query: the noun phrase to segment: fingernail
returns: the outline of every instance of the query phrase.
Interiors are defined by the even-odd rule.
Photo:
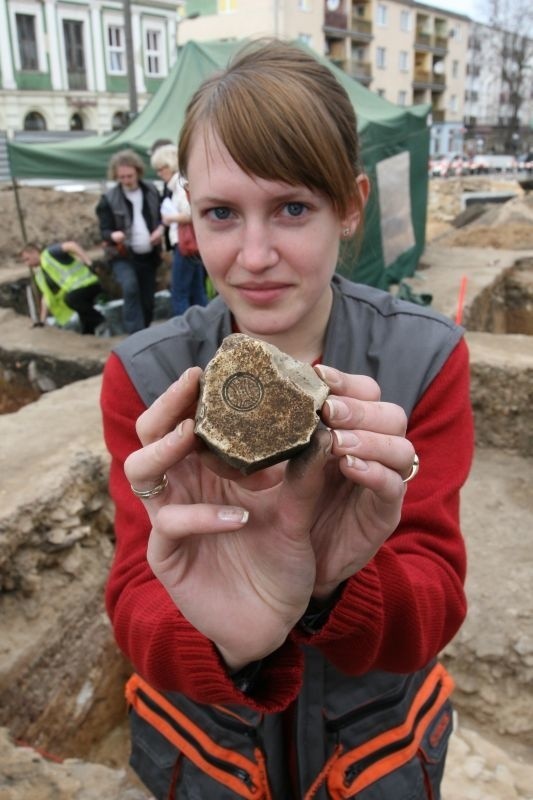
[[[360,471],[368,471],[368,466],[367,462],[348,454],[346,457],[346,461],[349,467],[351,467]]]
[[[220,520],[228,522],[235,522],[245,524],[248,520],[249,516],[249,512],[244,509],[236,507],[224,507],[218,510],[217,515]]]
[[[353,433],[349,431],[345,431],[335,430],[334,434],[336,438],[338,446],[346,448],[351,447],[355,447],[360,444],[360,438]]]
[[[329,411],[329,416],[331,420],[341,421],[348,418],[350,411],[348,407],[345,403],[341,401],[336,399],[329,398],[325,401]]]
[[[325,365],[320,364],[315,366],[315,368],[321,378],[325,382],[329,385],[336,385],[340,384],[340,377],[338,371]]]

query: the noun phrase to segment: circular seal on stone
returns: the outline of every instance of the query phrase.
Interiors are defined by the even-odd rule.
[[[263,397],[264,392],[262,383],[257,377],[247,372],[236,372],[225,381],[222,389],[222,393],[224,400],[232,409],[243,412],[251,411],[259,405]]]

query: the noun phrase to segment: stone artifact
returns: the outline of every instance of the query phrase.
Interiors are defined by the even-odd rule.
[[[310,365],[295,360],[269,344],[238,333],[227,337],[205,369],[196,417],[195,431],[211,449],[227,462],[247,474],[292,457],[307,446],[319,422],[318,414],[329,392],[329,388],[318,376]]]

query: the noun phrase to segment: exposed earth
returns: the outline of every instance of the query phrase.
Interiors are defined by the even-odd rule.
[[[102,590],[112,552],[112,510],[106,490],[107,457],[102,440],[98,406],[101,367],[114,340],[49,329],[31,329],[22,288],[27,273],[16,261],[23,241],[13,191],[0,189],[0,250],[4,255],[0,276],[0,458],[0,800],[147,800],[149,795],[129,771],[122,685],[130,669],[116,651],[102,604]],[[462,279],[467,278],[463,317],[472,358],[472,394],[477,433],[475,464],[463,496],[462,519],[469,555],[467,622],[442,656],[455,680],[457,717],[445,775],[443,800],[533,800],[533,610],[529,596],[533,575],[531,466],[533,449],[533,194],[525,195],[512,177],[432,179],[430,189],[427,248],[416,275],[408,282],[416,292],[431,293],[434,307],[454,317]],[[27,238],[42,243],[75,238],[96,254],[100,251],[94,213],[98,193],[68,193],[23,186],[19,191]],[[514,192],[506,203],[462,207],[463,192]]]

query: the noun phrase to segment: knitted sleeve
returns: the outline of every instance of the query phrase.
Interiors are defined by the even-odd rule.
[[[360,674],[375,669],[406,673],[422,667],[438,654],[458,630],[466,614],[464,587],[466,564],[465,544],[460,530],[459,511],[459,492],[469,473],[473,452],[473,422],[469,391],[468,349],[462,339],[415,408],[410,418],[407,434],[420,458],[420,469],[416,478],[408,484],[399,527],[370,562],[347,582],[326,623],[317,633],[309,634],[299,630],[292,633],[295,641],[310,643],[320,648],[336,667],[349,674]]]
[[[135,429],[136,419],[146,409],[118,357],[112,353],[104,370],[101,400],[105,440],[111,455],[110,490],[115,504],[115,555],[106,588],[106,604],[118,645],[140,674],[157,689],[182,692],[192,699],[204,703],[244,703],[260,711],[271,712],[282,710],[295,698],[301,683],[303,659],[297,644],[290,641],[262,663],[261,674],[253,699],[246,696],[235,686],[211,641],[197,631],[180,613],[161,584],[154,576],[146,560],[146,551],[150,528],[149,519],[141,502],[132,493],[123,471],[125,458],[140,446]]]

